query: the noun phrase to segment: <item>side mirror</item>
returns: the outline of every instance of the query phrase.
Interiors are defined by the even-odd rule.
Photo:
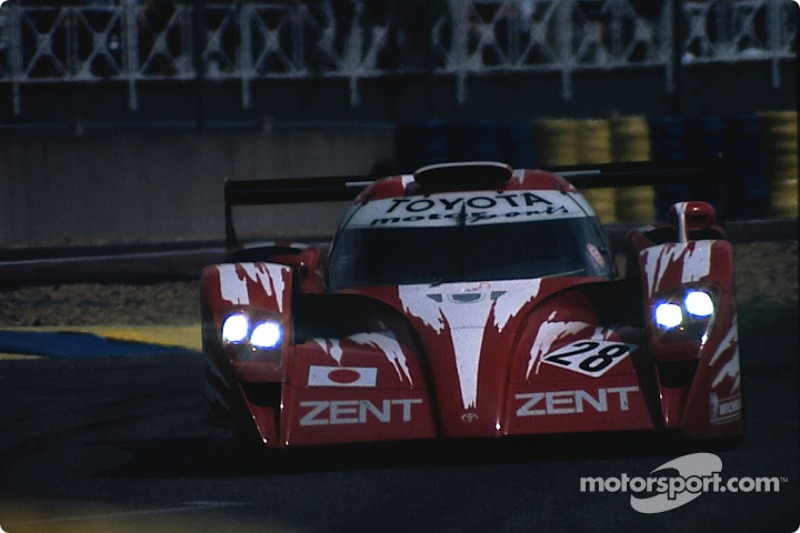
[[[716,220],[716,214],[713,206],[706,202],[699,201],[678,202],[670,208],[668,217],[670,224],[678,229],[678,238],[679,242],[688,242],[689,231],[704,230],[712,227]]]
[[[322,292],[324,283],[322,274],[319,271],[321,260],[321,253],[319,249],[314,247],[309,247],[304,249],[298,254],[292,257],[290,266],[293,266],[299,278],[303,292],[310,293],[317,293]]]
[[[296,256],[297,262],[296,266],[300,274],[305,278],[316,271],[317,271],[320,265],[321,255],[319,249],[312,247],[307,247]]]

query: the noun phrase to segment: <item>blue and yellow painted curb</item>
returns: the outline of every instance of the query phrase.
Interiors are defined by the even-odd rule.
[[[197,325],[173,326],[153,325],[141,326],[74,326],[52,327],[20,327],[0,328],[0,360],[14,360],[47,357],[75,358],[88,357],[152,355],[201,351],[201,326]]]

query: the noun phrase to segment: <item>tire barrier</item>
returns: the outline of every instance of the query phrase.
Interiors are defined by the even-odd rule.
[[[740,219],[762,218],[767,216],[767,206],[768,194],[764,168],[764,146],[760,116],[755,115],[741,115],[725,119],[718,117],[705,117],[685,119],[681,117],[669,117],[654,119],[649,122],[651,138],[653,160],[678,160],[690,157],[698,158],[723,156],[723,184],[691,185],[676,184],[658,187],[656,191],[656,208],[657,218],[664,219],[670,206],[676,202],[691,199],[699,199],[713,203],[722,217]]]
[[[449,161],[500,161],[501,157],[498,134],[499,127],[495,123],[478,121],[450,122],[447,127],[447,152]]]
[[[724,210],[722,216],[726,218],[744,219],[765,218],[768,214],[769,193],[765,175],[765,154],[762,121],[758,115],[740,115],[726,119],[723,158],[723,171],[724,181],[720,192]]]
[[[651,155],[651,148],[649,128],[647,121],[643,116],[612,118],[610,122],[613,160],[617,162],[650,160]],[[638,186],[636,187],[621,187],[617,190],[616,199],[616,211],[617,219],[621,222],[652,222],[655,218],[655,192],[653,186]]]
[[[395,130],[395,150],[400,172],[411,172],[423,166],[438,163],[448,162],[448,134],[446,121],[423,121],[421,122],[405,122],[398,124]]]
[[[506,162],[515,168],[534,168],[539,165],[534,149],[533,129],[530,123],[526,122],[504,124],[499,127],[498,138],[501,155],[501,161]]]
[[[609,120],[580,120],[577,125],[577,135],[578,157],[577,164],[597,164],[613,162],[611,132]],[[588,189],[581,192],[593,208],[601,223],[605,224],[617,222],[616,209],[616,198],[617,190],[613,188],[604,188],[602,189]]]
[[[542,119],[527,123],[496,123],[485,121],[429,121],[400,123],[396,129],[396,156],[401,170],[408,172],[425,165],[449,161],[494,160],[505,162],[516,168],[649,160],[662,161],[723,156],[723,183],[678,184],[649,187],[626,187],[582,191],[603,223],[626,222],[648,222],[665,219],[670,206],[679,201],[702,200],[712,203],[724,219],[793,218],[798,216],[797,111],[778,111],[722,118],[717,116],[644,118],[640,116],[617,117],[608,120]]]
[[[662,161],[683,160],[687,158],[686,143],[685,120],[681,117],[665,117],[650,120],[649,125],[651,141],[651,158],[655,161]],[[666,220],[670,207],[677,202],[690,199],[690,192],[688,184],[670,184],[656,187],[655,192],[655,204],[656,216],[658,220]]]
[[[517,123],[501,124],[485,121],[428,121],[424,122],[406,122],[398,124],[395,131],[395,146],[397,163],[401,172],[409,172],[426,165],[451,161],[464,161],[485,160],[506,162],[516,168],[532,168],[538,164],[534,155],[533,136],[530,123]]]
[[[764,139],[769,190],[769,213],[772,217],[781,218],[793,218],[798,216],[798,172],[797,111],[763,112]]]
[[[701,116],[699,117],[690,117],[686,121],[687,154],[689,158],[715,158],[722,157],[724,153],[725,124],[722,118],[717,116]],[[720,190],[725,188],[727,184],[720,184],[711,182],[690,185],[690,194],[693,200],[705,201],[711,203],[717,212],[721,211],[720,196]],[[728,179],[723,174],[723,180]]]
[[[583,163],[593,163],[610,162],[612,158],[611,135],[608,121],[600,120],[590,120],[582,121],[562,119],[545,119],[533,121],[534,143],[536,156],[542,166],[552,166],[573,165]],[[586,189],[581,192],[589,203],[602,223],[611,223],[617,220],[614,189]]]
[[[573,165],[578,163],[577,122],[573,120],[559,119],[541,119],[533,122],[532,126],[535,152],[542,166],[552,166]]]

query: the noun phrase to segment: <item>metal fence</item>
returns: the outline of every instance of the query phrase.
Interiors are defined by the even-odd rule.
[[[781,86],[779,61],[793,58],[797,33],[797,7],[791,0],[434,0],[298,0],[276,1],[236,0],[230,2],[149,0],[94,0],[59,2],[8,0],[0,9],[0,84],[12,85],[14,115],[21,112],[21,88],[30,84],[112,82],[127,83],[129,109],[137,110],[137,85],[149,80],[224,80],[240,82],[243,108],[250,107],[253,80],[332,78],[349,79],[351,106],[359,103],[359,79],[420,73],[454,77],[457,100],[465,102],[469,77],[491,73],[559,72],[564,100],[572,99],[572,74],[591,69],[661,68],[665,73],[665,92],[674,91],[675,69],[720,62],[772,62],[772,87]]]

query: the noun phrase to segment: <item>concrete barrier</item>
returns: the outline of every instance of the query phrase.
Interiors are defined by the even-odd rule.
[[[223,187],[224,179],[257,179],[328,175],[366,174],[377,162],[393,156],[394,137],[392,129],[324,129],[298,128],[263,132],[225,132],[92,130],[83,135],[51,134],[8,134],[0,137],[0,247],[29,246],[60,246],[79,243],[128,243],[188,240],[220,239],[224,236]],[[316,206],[312,214],[297,215],[298,210],[273,209],[261,216],[247,215],[240,228],[246,234],[249,217],[271,233],[330,234],[335,227],[342,206]]]

